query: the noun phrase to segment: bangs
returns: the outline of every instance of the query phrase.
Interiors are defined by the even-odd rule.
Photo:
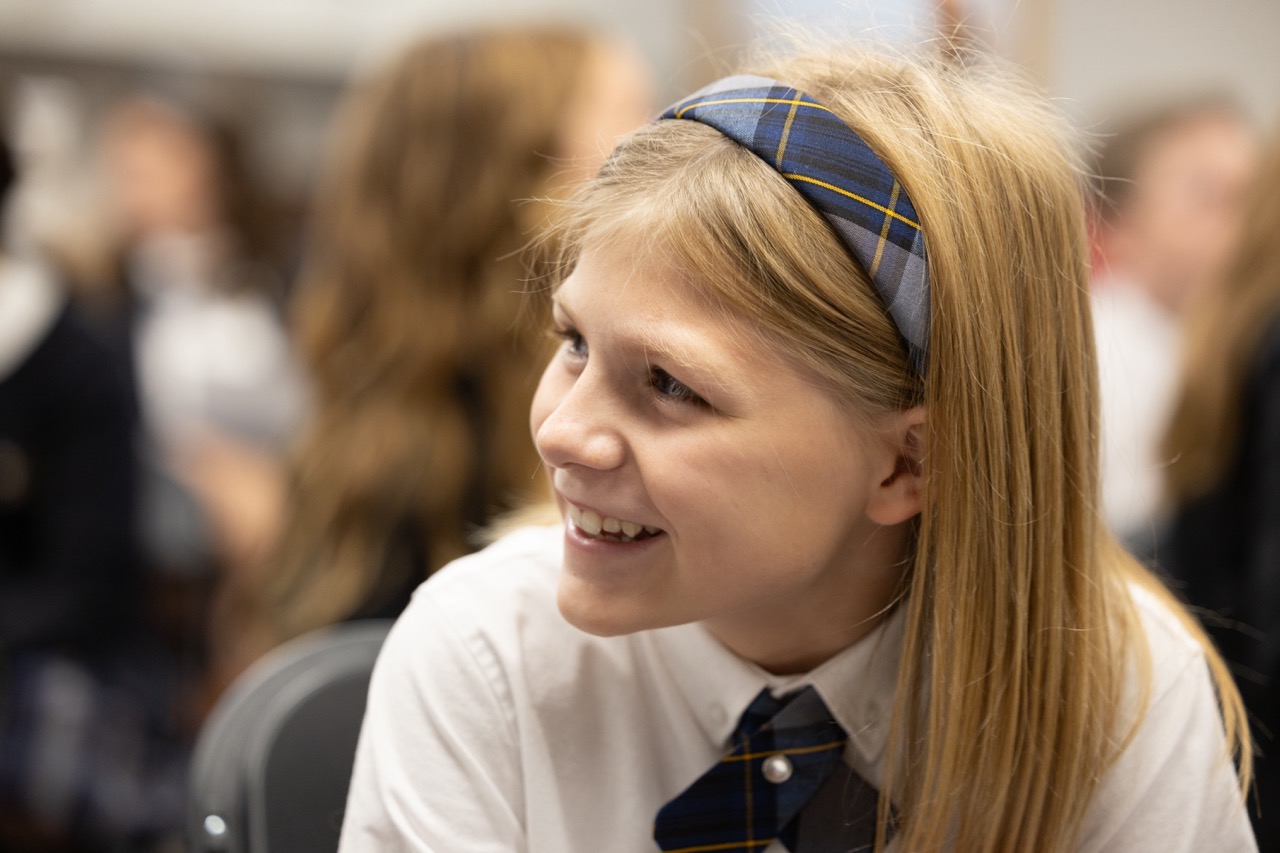
[[[821,270],[804,270],[803,266],[835,266],[844,282],[860,275],[824,221],[776,172],[757,156],[710,127],[692,121],[664,120],[646,126],[623,142],[594,179],[571,198],[554,242],[560,247],[555,270],[555,285],[569,274],[585,247],[603,248],[623,242],[643,250],[693,279],[710,301],[766,328],[775,325],[780,309],[820,288]],[[840,320],[833,301],[819,299],[810,307],[821,308],[828,322]]]
[[[742,295],[758,283],[751,264],[751,240],[732,225],[741,215],[747,194],[741,175],[754,172],[753,155],[709,127],[686,121],[662,121],[646,126],[622,142],[595,177],[570,198],[553,240],[558,249],[553,277],[555,286],[569,274],[586,247],[605,249],[622,242],[676,268],[699,283],[700,287],[737,310],[752,313]],[[771,172],[762,162],[759,171]],[[726,279],[738,283],[729,287]]]

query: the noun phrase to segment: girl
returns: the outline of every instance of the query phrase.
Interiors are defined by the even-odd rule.
[[[1239,698],[1217,655],[1190,619],[1104,532],[1097,510],[1096,423],[1081,191],[1061,126],[1040,103],[978,70],[845,52],[790,58],[761,76],[729,78],[680,103],[625,142],[579,198],[561,233],[567,275],[552,288],[554,328],[564,342],[546,370],[532,407],[532,429],[565,524],[519,531],[426,583],[392,633],[375,673],[343,834],[344,850],[489,851],[1254,850],[1230,750],[1249,763]]]
[[[1223,617],[1208,624],[1225,657],[1249,675],[1240,682],[1250,714],[1273,739],[1280,730],[1280,630],[1280,439],[1280,254],[1274,239],[1280,224],[1280,144],[1273,143],[1248,207],[1241,243],[1221,285],[1207,293],[1189,325],[1182,386],[1161,454],[1172,461],[1165,470],[1166,489],[1173,513],[1159,550],[1162,564],[1178,579],[1191,603]],[[1280,801],[1280,774],[1271,755],[1257,767],[1256,788],[1263,807]],[[1274,816],[1266,822],[1257,814],[1254,827],[1262,850],[1280,849],[1280,826]]]

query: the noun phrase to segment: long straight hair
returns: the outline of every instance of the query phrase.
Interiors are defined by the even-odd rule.
[[[1089,308],[1082,177],[1064,123],[1039,99],[993,68],[847,51],[790,58],[758,71],[809,93],[854,127],[896,175],[914,202],[927,238],[933,319],[927,380],[914,373],[897,333],[867,279],[818,214],[766,163],[709,127],[686,121],[660,121],[628,139],[581,196],[563,225],[561,273],[569,270],[582,247],[622,237],[648,239],[705,289],[709,301],[750,320],[767,342],[800,359],[856,412],[870,414],[926,405],[925,508],[916,523],[914,559],[904,581],[906,632],[879,810],[878,849],[884,847],[893,801],[898,842],[903,850],[1054,851],[1070,849],[1099,779],[1140,723],[1151,671],[1144,635],[1128,586],[1136,582],[1154,591],[1204,645],[1223,705],[1232,748],[1248,744],[1239,697],[1219,657],[1194,622],[1153,578],[1115,544],[1098,516],[1097,380]],[[1142,677],[1135,697],[1126,675],[1132,666]],[[1138,717],[1124,711],[1137,698]]]

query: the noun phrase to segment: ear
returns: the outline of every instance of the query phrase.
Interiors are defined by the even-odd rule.
[[[907,521],[920,513],[923,506],[923,473],[924,467],[926,410],[922,407],[915,407],[887,417],[882,434],[884,451],[868,503],[867,514],[872,521],[884,526],[891,526]]]

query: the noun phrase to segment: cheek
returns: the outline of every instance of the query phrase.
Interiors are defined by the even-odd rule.
[[[540,428],[558,405],[564,394],[564,389],[558,386],[563,383],[557,377],[556,365],[553,360],[545,369],[540,379],[533,398],[530,409],[530,428],[531,434],[536,444]]]
[[[720,454],[698,453],[699,461],[672,459],[670,501],[680,505],[673,519],[679,532],[681,514],[696,526],[685,532],[708,549],[732,554],[738,560],[805,565],[820,562],[843,544],[853,526],[865,515],[868,474],[861,455],[843,443],[815,438],[801,445],[772,436],[756,436],[728,444]]]

